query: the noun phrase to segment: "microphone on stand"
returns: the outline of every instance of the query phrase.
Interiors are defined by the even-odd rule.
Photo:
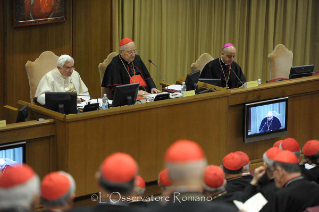
[[[156,67],[158,71],[161,76],[162,79],[166,86],[166,87],[168,91],[168,87],[161,72],[157,66],[152,62],[153,61],[149,59],[148,61]],[[169,90],[168,92],[170,92]]]
[[[229,70],[231,70],[237,78],[240,82],[242,87],[243,84],[244,86],[244,84],[233,70],[233,68],[232,70],[230,65],[229,68]]]

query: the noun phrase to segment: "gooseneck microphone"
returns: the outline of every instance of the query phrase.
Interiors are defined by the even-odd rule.
[[[153,61],[149,59],[148,61],[156,67],[159,73],[160,74],[162,79],[165,84],[167,89],[168,89],[168,87],[161,72],[157,66],[152,62]]]
[[[240,82],[242,87],[243,84],[244,86],[244,84],[237,75],[234,71],[235,70],[231,69],[231,66],[229,66],[229,70],[231,70]]]

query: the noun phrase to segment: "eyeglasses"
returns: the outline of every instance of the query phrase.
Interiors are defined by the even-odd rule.
[[[137,54],[137,50],[134,50],[130,51],[126,51],[126,53],[130,55]]]
[[[65,68],[67,71],[71,71],[75,69],[74,67],[65,67]]]

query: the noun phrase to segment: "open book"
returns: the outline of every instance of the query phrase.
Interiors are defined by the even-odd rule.
[[[257,193],[257,194],[253,196],[244,203],[241,202],[236,200],[233,201],[236,206],[239,210],[243,210],[247,212],[259,212],[266,203],[268,202],[261,193]]]

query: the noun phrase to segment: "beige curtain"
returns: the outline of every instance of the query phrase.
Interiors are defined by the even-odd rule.
[[[113,14],[113,50],[118,52],[118,43],[124,37],[132,38],[136,44],[139,54],[148,68],[157,85],[162,81],[155,68],[146,61],[150,59],[158,65],[168,83],[174,83],[180,76],[184,76],[191,71],[190,66],[202,53],[209,52],[215,59],[221,55],[221,48],[224,43],[231,42],[237,47],[236,62],[241,66],[248,81],[261,78],[264,83],[269,77],[268,56],[277,44],[281,43],[294,53],[293,65],[302,65],[311,63],[311,33],[314,33],[312,20],[316,11],[312,9],[313,0],[193,0],[112,0]]]

